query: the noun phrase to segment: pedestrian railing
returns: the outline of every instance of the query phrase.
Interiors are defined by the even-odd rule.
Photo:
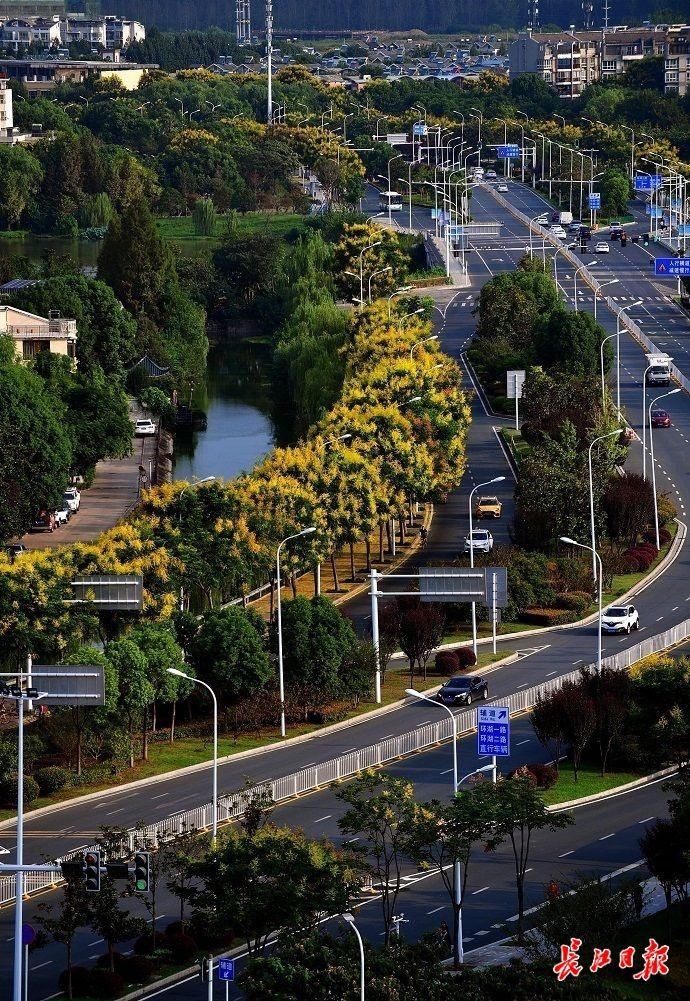
[[[465,735],[475,730],[475,710],[469,709],[456,715],[454,720],[444,714],[437,722],[428,723],[413,730],[264,783],[263,788],[277,804],[344,779],[350,778],[369,768],[378,768],[390,762],[421,751],[453,738],[454,726],[458,735]],[[146,845],[156,848],[157,844],[187,833],[211,829],[213,819],[213,803],[207,803],[144,827],[128,830],[128,847],[130,852]],[[682,622],[602,661],[603,668],[623,670],[653,654],[661,652],[690,638],[690,618]],[[539,698],[559,689],[566,681],[576,680],[581,673],[580,669],[485,703],[508,705],[512,715],[528,711],[535,706]],[[247,801],[246,792],[222,795],[218,803],[218,823],[226,823],[243,815]],[[30,895],[58,885],[63,879],[58,865],[55,871],[25,874],[25,894]],[[0,877],[0,905],[14,900],[14,876]],[[66,860],[82,854],[90,848],[84,847],[62,857]]]

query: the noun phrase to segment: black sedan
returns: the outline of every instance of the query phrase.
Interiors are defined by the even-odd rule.
[[[468,675],[452,677],[439,689],[438,698],[442,703],[449,705],[469,705],[475,700],[488,698],[488,684],[486,680],[478,676]]]

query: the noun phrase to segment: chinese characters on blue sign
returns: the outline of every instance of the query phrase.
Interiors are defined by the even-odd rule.
[[[663,179],[662,175],[642,174],[644,175],[636,175],[634,181],[634,186],[636,190],[652,190],[661,186]]]
[[[218,962],[218,977],[220,981],[233,982],[235,978],[235,959],[220,959]]]
[[[510,144],[508,145],[499,145],[497,148],[497,157],[500,159],[516,159],[520,157],[520,147],[516,144]]]
[[[508,706],[489,706],[477,708],[477,755],[510,756],[510,710]]]
[[[690,277],[690,258],[657,258],[655,261],[655,276],[668,277]]]
[[[601,209],[601,193],[591,192],[588,197],[588,207],[591,209]]]

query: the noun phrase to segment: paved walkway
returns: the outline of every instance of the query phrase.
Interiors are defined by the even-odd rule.
[[[143,465],[148,478],[149,461],[154,459],[156,437],[133,438],[133,447],[131,455],[123,459],[102,461],[97,464],[93,484],[87,489],[82,490],[80,509],[69,521],[54,532],[27,533],[21,540],[27,549],[46,549],[77,542],[93,541],[100,534],[115,525],[135,504],[138,496],[139,464]],[[130,419],[134,420],[141,414],[133,406]]]

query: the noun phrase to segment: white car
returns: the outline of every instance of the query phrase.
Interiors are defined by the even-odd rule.
[[[72,512],[65,502],[63,506],[55,510],[54,514],[56,527],[66,524],[70,520]]]
[[[543,213],[537,217],[534,221],[537,225],[545,226],[549,224],[550,218],[548,213]]]
[[[63,498],[63,504],[73,513],[79,510],[80,504],[80,491],[75,487],[69,487],[64,491]]]
[[[499,184],[496,190],[500,193],[508,193],[509,189],[507,184]]]
[[[610,253],[610,248],[608,243],[604,241],[598,241],[595,246],[595,253],[606,253],[606,254]]]
[[[156,426],[154,422],[149,419],[137,419],[135,423],[135,436],[152,436],[156,434]]]
[[[485,174],[485,177],[487,180],[492,179],[496,179],[497,175],[496,171],[492,170],[487,170]]]
[[[471,534],[471,542],[469,534],[464,541],[464,550],[465,554],[469,554],[471,548],[475,553],[480,552],[489,553],[493,550],[494,541],[490,531],[483,529],[474,529]]]
[[[624,632],[629,634],[631,630],[635,630],[639,629],[639,615],[635,607],[631,605],[622,605],[618,606],[614,605],[609,607],[603,612],[601,623],[603,631],[607,633],[615,633]]]
[[[550,227],[551,234],[561,239],[567,239],[567,234],[564,228],[559,224],[555,224]]]

